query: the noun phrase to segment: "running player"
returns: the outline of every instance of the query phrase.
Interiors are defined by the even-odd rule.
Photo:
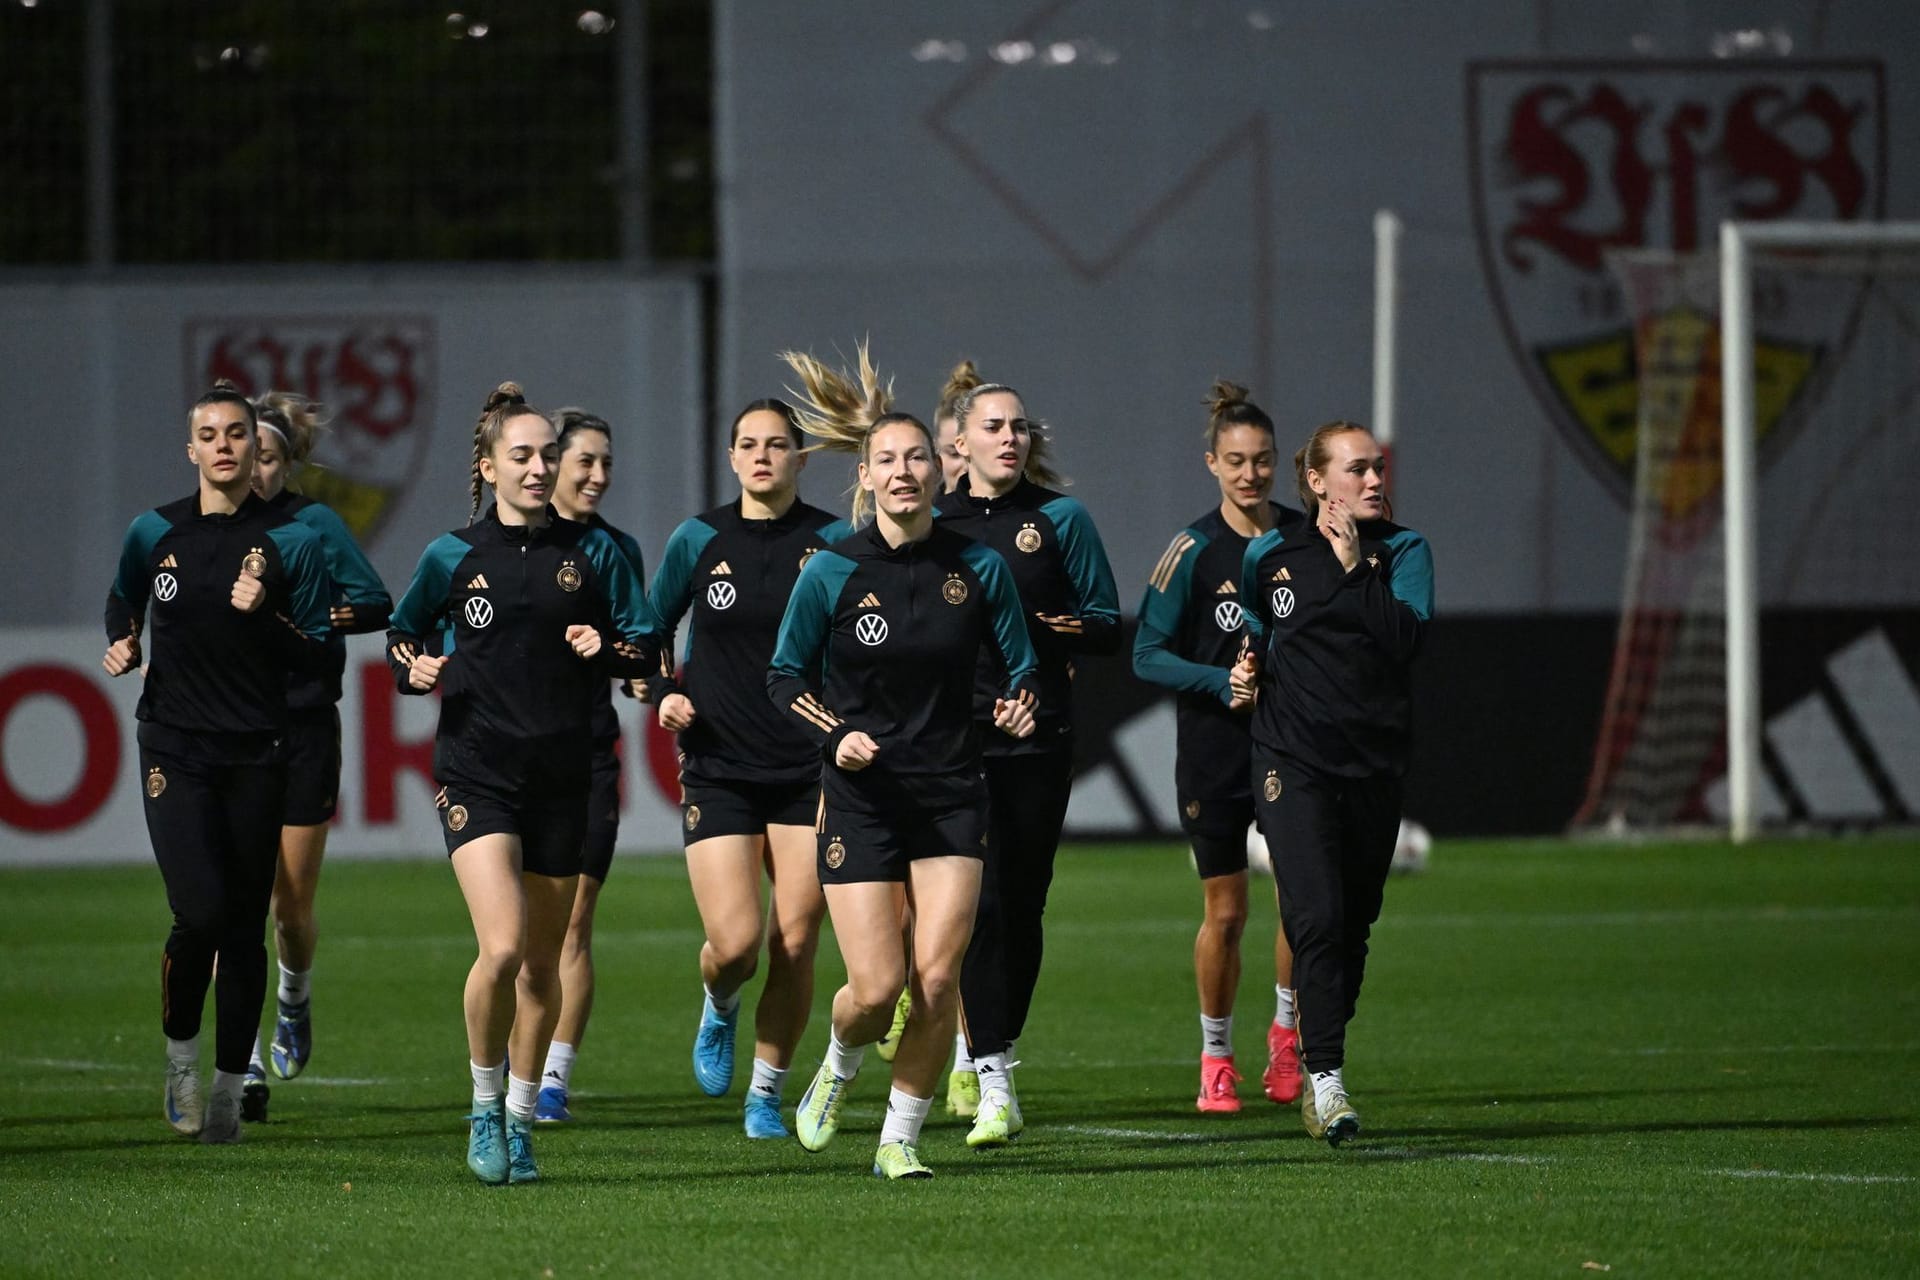
[[[956,446],[967,462],[967,476],[937,504],[941,525],[996,550],[1013,573],[1038,663],[1039,706],[1036,733],[1021,741],[987,737],[984,761],[992,818],[977,920],[962,971],[963,1014],[969,1050],[978,1074],[972,1081],[958,1070],[949,1077],[949,1107],[962,1115],[970,1103],[977,1111],[967,1141],[973,1147],[1003,1146],[1024,1128],[1013,1077],[1014,1046],[1024,1027],[1039,976],[1043,949],[1043,915],[1072,783],[1073,749],[1070,685],[1078,656],[1113,652],[1121,642],[1117,593],[1103,544],[1083,504],[1056,491],[1064,482],[1047,461],[1049,443],[1042,425],[1030,421],[1020,395],[1007,385],[977,382],[978,374],[963,368],[950,385],[972,382],[955,396]],[[983,648],[976,677],[975,716],[982,723],[990,717],[1004,676],[996,654]],[[968,1087],[977,1080],[978,1102]]]
[[[595,991],[592,933],[598,898],[610,869],[619,825],[621,760],[618,751],[621,728],[611,700],[612,682],[596,684],[592,717],[592,777],[581,869],[561,957],[561,1009],[546,1057],[536,1107],[536,1121],[550,1123],[571,1121],[569,1098],[571,1072],[591,1013]],[[559,516],[606,532],[630,563],[636,581],[644,583],[643,555],[635,539],[602,519],[597,510],[611,480],[613,461],[610,426],[602,418],[570,406],[554,412],[561,458],[554,480],[553,506]],[[632,684],[623,680],[620,687],[631,696]]]
[[[723,1096],[731,1085],[741,988],[754,975],[764,938],[769,970],[755,1013],[755,1048],[751,1079],[742,1108],[748,1138],[790,1137],[780,1112],[784,1080],[809,1017],[813,991],[813,966],[825,905],[814,864],[821,761],[818,746],[767,700],[763,686],[783,613],[801,569],[818,551],[852,531],[845,522],[800,500],[796,486],[807,459],[795,410],[778,399],[751,402],[732,422],[727,461],[742,486],[738,499],[681,523],[668,541],[651,601],[667,637],[690,611],[683,676],[660,675],[649,683],[661,727],[679,734],[684,840],[688,872],[705,934],[698,963],[706,994],[691,1056],[696,1083],[709,1096]],[[772,886],[770,906],[762,909],[762,871]]]
[[[1304,517],[1269,500],[1277,462],[1272,420],[1239,385],[1217,380],[1209,395],[1206,465],[1219,484],[1220,503],[1176,535],[1156,566],[1140,605],[1133,661],[1136,675],[1177,693],[1176,787],[1182,828],[1189,836],[1203,892],[1203,920],[1193,947],[1202,1029],[1200,1112],[1239,1112],[1232,1035],[1233,1010],[1241,971],[1240,943],[1248,918],[1247,832],[1253,822],[1248,715],[1230,708],[1229,674],[1245,639],[1239,600],[1241,563],[1250,540],[1274,528],[1296,529]],[[1277,1104],[1297,1101],[1302,1083],[1296,1041],[1290,952],[1282,929],[1275,938],[1276,1015],[1269,1027],[1265,1093]]]
[[[954,1024],[959,964],[974,917],[987,832],[987,802],[971,700],[977,654],[990,644],[1008,674],[990,721],[996,736],[1025,737],[1033,732],[1033,655],[1007,566],[993,550],[939,526],[933,519],[934,443],[925,426],[910,415],[893,413],[863,346],[858,385],[804,355],[786,355],[808,392],[802,425],[826,447],[859,455],[855,524],[870,504],[877,511],[872,523],[809,560],[786,608],[766,686],[775,704],[790,714],[825,756],[816,863],[849,979],[834,996],[829,1051],[796,1110],[795,1134],[807,1150],[823,1150],[837,1130],[840,1107],[868,1046],[884,1032],[903,982],[912,984],[913,1011],[892,1063],[892,1088],[872,1172],[889,1179],[930,1177],[915,1149]],[[914,903],[910,964],[899,921],[907,898]]]
[[[514,1063],[543,1065],[560,1011],[559,960],[576,895],[591,784],[593,711],[596,695],[609,677],[643,678],[659,660],[656,632],[631,563],[607,532],[558,517],[546,501],[560,457],[556,429],[509,381],[491,393],[475,427],[471,480],[472,514],[479,515],[484,484],[495,492],[485,516],[429,544],[393,617],[387,652],[400,691],[418,695],[443,687],[434,765],[445,844],[473,923],[479,952],[465,986],[465,1018],[473,1084],[467,1164],[482,1183],[529,1182],[539,1178],[531,1143],[538,1087],[537,1074],[507,1076],[508,1049]],[[434,657],[425,641],[445,627],[445,650]]]
[[[162,1025],[168,1043],[163,1115],[177,1131],[213,1144],[239,1142],[242,1132],[242,1088],[258,1029],[266,982],[265,926],[288,787],[281,739],[287,728],[289,672],[308,674],[322,667],[327,654],[329,584],[323,547],[313,529],[263,501],[251,489],[258,441],[254,406],[224,379],[193,405],[186,453],[199,474],[196,494],[140,515],[127,530],[117,574],[106,601],[104,670],[116,677],[141,668],[142,636],[151,611],[150,662],[136,712],[146,821],[173,917],[162,965]],[[215,987],[215,1084],[204,1101],[200,1089],[199,1034],[208,985]]]
[[[1296,482],[1308,523],[1265,533],[1250,544],[1244,556],[1241,598],[1251,645],[1230,676],[1235,703],[1254,706],[1251,778],[1260,826],[1272,852],[1284,930],[1293,950],[1301,1055],[1311,1083],[1302,1093],[1302,1116],[1308,1134],[1337,1146],[1360,1133],[1360,1122],[1343,1081],[1344,1038],[1362,986],[1370,928],[1378,916],[1401,817],[1402,782],[1410,745],[1410,669],[1433,611],[1433,571],[1430,547],[1420,534],[1392,522],[1384,488],[1385,454],[1365,427],[1344,420],[1320,427],[1295,457]]]
[[[282,744],[287,766],[287,793],[272,902],[278,981],[271,1059],[274,1075],[291,1080],[303,1071],[312,1052],[311,974],[317,941],[314,904],[330,823],[336,811],[341,762],[341,733],[338,709],[346,658],[344,636],[385,630],[392,607],[390,595],[342,520],[329,507],[295,491],[289,483],[311,454],[324,416],[322,406],[292,393],[273,391],[253,401],[259,430],[252,489],[271,507],[310,527],[319,536],[331,585],[328,654],[324,668],[295,677],[287,692],[289,718]],[[260,1040],[257,1035],[243,1093],[243,1117],[251,1123],[266,1120],[269,1093]]]

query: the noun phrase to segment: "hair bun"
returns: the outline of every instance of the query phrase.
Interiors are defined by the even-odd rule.
[[[1212,417],[1217,417],[1226,410],[1234,405],[1247,403],[1250,393],[1248,388],[1222,378],[1216,378],[1204,401]]]
[[[525,404],[524,392],[519,383],[508,380],[501,383],[491,392],[486,401],[483,412],[488,412],[506,405]]]
[[[238,394],[240,389],[235,382],[227,378],[219,378],[214,381],[211,389],[216,392],[222,392]]]

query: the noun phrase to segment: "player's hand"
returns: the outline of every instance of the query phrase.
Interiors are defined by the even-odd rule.
[[[676,692],[668,695],[658,704],[657,717],[661,728],[671,732],[681,732],[690,727],[698,717],[692,702],[685,694]]]
[[[1035,731],[1036,724],[1032,702],[1024,699],[996,699],[993,720],[994,726],[1017,740],[1027,738]]]
[[[566,629],[565,638],[576,654],[583,659],[592,659],[602,648],[602,639],[599,632],[594,627],[584,624],[571,624]]]
[[[629,696],[638,702],[645,704],[651,701],[650,690],[646,681],[641,679],[633,679],[626,682],[626,690]]]
[[[1229,705],[1232,710],[1246,710],[1256,703],[1259,674],[1259,662],[1256,655],[1249,649],[1243,652],[1230,671],[1230,685],[1231,699]]]
[[[870,736],[860,731],[853,731],[841,739],[836,749],[835,764],[846,772],[858,772],[872,763],[877,755],[877,744]]]
[[[415,689],[424,692],[434,688],[446,663],[450,660],[450,656],[435,657],[421,653],[413,659],[409,666],[408,677],[410,686]]]
[[[243,571],[236,579],[231,592],[231,603],[234,608],[243,613],[252,613],[258,610],[266,599],[266,587],[262,580]]]
[[[1335,498],[1322,503],[1319,510],[1318,529],[1332,547],[1344,570],[1351,571],[1360,560],[1357,524],[1351,509],[1343,500]]]
[[[129,636],[114,642],[107,650],[103,658],[103,667],[110,676],[117,677],[139,666],[141,661],[140,645],[137,637]]]
[[[1084,634],[1083,623],[1079,615],[1071,614],[1049,615],[1037,612],[1034,617],[1040,622],[1059,634],[1070,636],[1080,636]]]

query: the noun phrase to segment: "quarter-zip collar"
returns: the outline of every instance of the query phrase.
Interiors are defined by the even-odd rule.
[[[915,550],[926,542],[926,538],[905,542],[896,547],[889,543],[879,528],[877,517],[864,528],[861,535],[877,553],[889,559],[909,559],[915,554]]]
[[[197,489],[192,499],[197,520],[215,523],[234,523],[255,515],[264,509],[266,502],[251,490],[232,513],[206,512],[200,508],[200,495]]]
[[[1034,487],[1033,482],[1023,474],[1009,491],[1001,496],[977,495],[971,490],[971,475],[964,475],[951,496],[960,504],[969,509],[983,513],[990,513],[995,506],[1004,508],[1026,505],[1027,491]]]
[[[480,519],[484,525],[490,523],[501,541],[510,545],[540,546],[549,541],[557,523],[562,519],[550,503],[545,507],[546,521],[541,525],[509,525],[499,520],[497,506],[489,504]]]
[[[774,536],[787,532],[801,523],[806,508],[797,493],[787,511],[778,517],[770,518],[747,517],[744,513],[744,500],[738,497],[732,505],[732,510],[739,524],[749,532],[766,536]]]

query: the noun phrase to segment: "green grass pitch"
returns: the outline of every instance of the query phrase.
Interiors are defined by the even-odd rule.
[[[272,1120],[235,1149],[204,1148],[173,1136],[161,1120],[156,975],[167,913],[153,868],[0,873],[0,1274],[229,1276],[935,1275],[1462,1276],[1920,1274],[1920,843],[1880,840],[1624,848],[1442,843],[1428,875],[1392,882],[1349,1052],[1348,1079],[1367,1130],[1355,1146],[1331,1152],[1257,1092],[1271,999],[1269,882],[1260,881],[1236,1032],[1246,1110],[1230,1118],[1195,1114],[1199,1036],[1189,956],[1200,897],[1183,851],[1171,847],[1065,850],[1050,909],[1047,962],[1018,1073],[1029,1130],[1011,1149],[973,1154],[939,1104],[921,1145],[936,1180],[889,1186],[867,1176],[885,1093],[885,1066],[871,1055],[828,1152],[745,1140],[739,1129],[741,1074],[730,1097],[710,1101],[694,1090],[687,1057],[698,1013],[697,923],[678,859],[619,860],[599,912],[599,1006],[575,1076],[575,1125],[538,1134],[542,1185],[483,1189],[463,1168],[466,1070],[459,997],[473,943],[445,862],[333,863],[321,885],[315,1060],[302,1080],[273,1086]],[[824,944],[814,1018],[788,1090],[788,1111],[820,1054],[839,960]]]

